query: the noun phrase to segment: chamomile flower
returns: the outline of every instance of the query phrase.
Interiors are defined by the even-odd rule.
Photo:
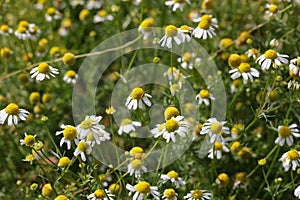
[[[234,190],[236,188],[245,188],[247,185],[247,178],[246,173],[240,172],[236,174],[235,177],[233,186]]]
[[[24,139],[20,139],[20,143],[21,145],[25,145],[31,147],[33,147],[35,143],[35,139],[36,135],[27,135],[27,133],[25,133],[25,135]]]
[[[197,27],[197,28],[194,29],[193,34],[196,38],[203,38],[204,40],[208,38],[209,37],[211,38],[216,35],[215,30],[215,28],[218,28],[217,21],[217,20],[210,15],[204,14],[200,19],[200,21]]]
[[[63,169],[68,166],[70,166],[68,165],[72,162],[71,161],[68,157],[64,156],[64,157],[59,158],[58,166],[62,168]]]
[[[73,8],[79,6],[83,6],[85,2],[84,0],[70,0],[70,4]]]
[[[259,52],[257,49],[253,48],[249,49],[248,49],[245,54],[249,57],[247,58],[251,58],[251,57],[256,60],[258,56]]]
[[[182,120],[185,118],[182,116],[176,116],[178,117],[173,117],[165,122],[164,124],[158,125],[157,126],[157,127],[151,130],[151,132],[154,136],[156,138],[162,135],[163,138],[166,139],[167,144],[171,140],[172,142],[176,142],[176,138],[175,134],[177,134],[181,137],[183,138],[187,136],[187,134],[189,127],[189,123]]]
[[[240,64],[238,68],[231,69],[229,72],[231,75],[232,73],[231,77],[233,80],[237,79],[242,76],[244,84],[246,84],[250,79],[250,82],[253,82],[253,77],[259,77],[259,73],[255,68],[251,68],[251,67],[248,63],[244,62]]]
[[[199,94],[196,95],[196,100],[198,100],[198,104],[202,105],[200,104],[204,103],[207,107],[208,106],[210,105],[210,101],[214,101],[215,100],[214,96],[210,93],[208,89],[203,89],[201,90],[200,90]]]
[[[184,199],[189,200],[207,200],[211,199],[212,196],[211,193],[210,193],[206,190],[201,190],[197,189],[195,190],[191,190],[185,197],[184,195]]]
[[[288,55],[280,54],[274,50],[272,49],[268,49],[263,55],[259,56],[256,62],[261,66],[262,70],[268,70],[272,64],[273,69],[274,68],[276,68],[276,65],[279,66],[283,64],[287,64],[288,63],[288,59],[286,58],[290,57]]]
[[[201,58],[198,57],[197,58],[195,53],[194,53],[187,52],[183,54],[183,56],[178,58],[177,61],[177,62],[181,63],[181,67],[185,69],[193,69],[194,65],[198,66],[201,62]]]
[[[96,23],[107,21],[112,21],[114,19],[113,15],[109,14],[108,14],[106,10],[101,10],[99,11],[98,11],[96,15],[94,17],[93,22]]]
[[[208,158],[215,159],[213,158],[220,159],[222,158],[222,151],[225,152],[229,152],[229,150],[223,142],[215,142],[213,146],[209,151]]]
[[[38,67],[33,68],[30,72],[31,76],[31,78],[35,78],[38,81],[43,81],[45,78],[50,79],[50,76],[55,77],[56,74],[60,74],[59,73],[58,69],[55,68],[49,65],[45,62],[43,62],[39,64]]]
[[[78,138],[82,140],[87,140],[91,141],[91,145],[95,144],[93,143],[99,144],[104,141],[110,140],[110,134],[104,130],[105,128],[104,126],[99,124],[99,123],[102,118],[101,116],[97,116],[94,115],[90,116],[86,116],[84,120],[80,124],[76,126],[76,128],[78,132]]]
[[[176,188],[178,188],[182,185],[185,185],[186,184],[180,176],[179,178],[179,174],[173,170],[170,171],[166,174],[162,174],[160,178],[162,183],[165,183],[169,181],[174,184]]]
[[[102,4],[102,0],[88,0],[87,5],[86,3],[86,7],[88,10],[97,9],[101,8]]]
[[[163,200],[177,200],[177,198],[178,194],[176,193],[174,189],[170,188],[169,189],[165,189],[163,195]]]
[[[190,4],[190,1],[188,0],[168,0],[170,1],[166,1],[165,4],[167,6],[172,7],[173,5],[172,11],[174,11],[174,12],[179,8],[181,11],[182,13],[184,6],[185,3]]]
[[[64,137],[63,137],[60,142],[60,146],[61,148],[64,143],[68,144],[67,145],[67,149],[71,149],[71,143],[76,137],[78,133],[77,134],[77,130],[74,126],[68,125],[64,125],[63,123],[60,127],[64,130],[60,131],[57,131],[56,134],[57,135],[63,134]]]
[[[183,25],[177,30],[183,34],[183,41],[181,42],[185,42],[185,41],[189,42],[191,39],[191,35],[193,31],[193,28],[186,25]]]
[[[108,174],[101,174],[98,176],[101,182],[104,187],[107,187],[109,182],[112,181],[112,176]]]
[[[289,66],[289,70],[293,72],[291,73],[296,76],[300,76],[300,57],[299,57],[292,59],[290,62]]]
[[[35,159],[34,155],[30,154],[28,154],[28,156],[27,154],[23,160],[22,158],[22,161],[29,162],[30,162],[31,166],[32,164]]]
[[[226,121],[219,121],[215,118],[209,118],[205,124],[204,122],[202,129],[200,133],[201,135],[206,134],[208,134],[210,138],[210,143],[219,142],[224,142],[223,134],[230,134],[229,129],[228,127],[224,126],[226,123]]]
[[[3,24],[5,25],[1,25],[0,28],[0,35],[8,36],[9,35],[13,32],[12,28],[11,28],[7,25]]]
[[[159,42],[162,47],[172,48],[172,40],[174,40],[178,46],[180,44],[184,41],[184,34],[182,32],[178,31],[177,27],[176,27],[173,25],[167,25],[165,29],[165,34],[161,39]]]
[[[155,31],[150,28],[154,26],[154,19],[152,18],[146,18],[148,19],[144,19],[138,28],[138,31],[142,33],[143,35],[143,39],[145,40],[155,35]]]
[[[160,195],[158,191],[158,187],[156,186],[152,186],[146,181],[140,181],[134,186],[133,186],[129,184],[126,185],[126,189],[129,190],[129,196],[133,195],[132,194],[132,193],[136,193],[133,196],[133,200],[143,200],[146,195],[151,194],[156,200],[160,200]]]
[[[298,151],[294,149],[293,149],[289,151],[284,153],[280,159],[278,160],[282,161],[282,165],[283,165],[285,171],[288,171],[292,166],[292,170],[295,171],[300,165],[300,161],[299,157],[300,155],[300,151]]]
[[[141,126],[141,123],[137,121],[133,121],[127,118],[125,119],[121,122],[121,125],[118,130],[118,134],[121,135],[123,133],[129,134],[130,133],[136,130],[135,127],[137,127]]]
[[[76,78],[77,80],[78,76],[74,70],[68,70],[65,74],[63,78],[64,81],[69,84],[73,84],[73,86],[76,82]]]
[[[128,166],[128,171],[127,171],[130,175],[131,177],[134,173],[135,177],[135,178],[139,178],[141,177],[141,173],[146,172],[147,172],[147,170],[145,166],[143,166],[143,164],[142,160],[138,159],[133,159]]]
[[[267,11],[265,13],[265,17],[268,18],[269,18],[276,15],[278,12],[278,5],[274,4],[266,4],[266,7]]]
[[[75,140],[77,144],[77,147],[74,153],[72,154],[76,157],[80,155],[81,158],[85,163],[86,159],[86,155],[87,155],[91,154],[92,150],[91,143],[90,141],[77,141]]]
[[[115,199],[113,197],[116,195],[111,194],[109,190],[98,189],[96,190],[92,193],[87,196],[87,199],[90,200],[111,200]]]
[[[278,145],[283,146],[285,142],[290,146],[293,144],[294,140],[293,141],[293,136],[296,137],[300,137],[299,130],[298,128],[297,130],[297,126],[296,124],[292,124],[289,126],[279,126],[277,129],[279,135],[278,136],[276,140],[275,139],[275,144],[280,144]]]
[[[34,25],[36,24],[31,23],[30,25],[29,23],[28,31],[30,35],[30,39],[32,40],[36,40],[37,38],[37,36],[39,36],[41,32],[41,31],[38,26]]]
[[[16,125],[18,124],[18,118],[23,121],[25,121],[27,118],[29,114],[29,112],[24,109],[19,108],[19,106],[18,105],[14,103],[9,103],[5,108],[0,111],[0,124],[4,124],[7,118],[7,122],[9,126]]]
[[[299,200],[300,198],[300,185],[298,186],[297,187],[294,192],[294,196],[296,196]]]
[[[57,20],[61,18],[61,14],[56,8],[52,7],[51,7],[49,8],[48,8],[45,15],[46,21],[51,22],[53,20]]]
[[[30,38],[31,37],[30,33],[29,33],[27,28],[22,26],[19,26],[18,28],[14,33],[16,37],[22,40],[26,40]]]
[[[136,110],[138,108],[142,108],[143,106],[143,101],[149,108],[152,104],[150,100],[148,99],[153,97],[152,96],[146,93],[145,93],[143,89],[139,87],[133,89],[130,96],[128,96],[125,104],[129,110]]]

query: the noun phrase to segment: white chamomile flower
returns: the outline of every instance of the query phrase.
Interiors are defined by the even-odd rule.
[[[121,122],[121,125],[118,130],[118,134],[121,135],[123,133],[129,134],[130,133],[136,130],[135,127],[138,127],[142,125],[141,123],[137,121],[133,121],[127,118],[125,119]]]
[[[181,63],[181,67],[185,69],[193,69],[194,65],[198,66],[201,62],[201,58],[198,57],[197,58],[195,53],[194,53],[187,52],[183,54],[183,56],[178,58],[177,61],[177,62]]]
[[[86,160],[86,155],[90,155],[92,151],[91,142],[89,141],[76,141],[75,139],[75,143],[77,143],[77,147],[74,153],[72,154],[76,157],[80,155],[81,158],[84,163]]]
[[[112,198],[116,195],[111,194],[109,190],[98,189],[94,191],[94,192],[87,196],[87,199],[90,200],[114,200],[114,198]]]
[[[278,6],[275,4],[266,4],[266,7],[267,11],[265,13],[265,17],[268,18],[274,16],[278,13]]]
[[[172,40],[174,40],[178,46],[179,45],[184,41],[184,34],[182,32],[178,31],[177,27],[176,27],[173,25],[167,25],[165,29],[165,34],[161,39],[159,42],[162,47],[172,48]]]
[[[295,58],[291,60],[289,65],[289,69],[292,73],[292,74],[296,76],[300,76],[300,57],[296,57],[298,58]]]
[[[210,105],[210,101],[214,101],[215,100],[214,96],[210,93],[208,89],[202,89],[196,96],[196,100],[198,100],[198,104],[202,105],[200,104],[204,103],[207,107],[208,106]]]
[[[71,143],[77,136],[77,129],[73,126],[69,125],[64,125],[63,123],[60,127],[64,130],[62,131],[58,131],[57,130],[56,135],[60,135],[62,132],[64,137],[63,137],[60,142],[60,146],[61,148],[64,143],[68,144],[67,145],[67,149],[71,149]]]
[[[86,3],[86,7],[88,10],[97,9],[101,8],[102,4],[102,1],[100,0],[88,0],[87,5]]]
[[[262,70],[268,70],[272,64],[273,69],[274,68],[276,68],[276,65],[279,66],[283,64],[287,64],[288,63],[288,59],[286,58],[290,57],[288,55],[280,54],[274,50],[272,49],[268,49],[263,55],[259,56],[256,62],[261,66]]]
[[[24,139],[20,139],[20,143],[21,145],[25,145],[31,147],[33,147],[35,143],[35,139],[36,135],[27,135],[27,133],[25,133],[25,135]]]
[[[217,20],[210,15],[205,14],[205,15],[202,16],[198,25],[197,28],[194,29],[193,34],[196,38],[203,38],[204,40],[208,38],[209,37],[211,38],[216,35],[215,30],[215,28],[218,28],[217,21]]]
[[[144,92],[145,91],[141,88],[138,87],[133,89],[130,96],[128,96],[128,97],[125,104],[130,111],[131,109],[136,110],[138,108],[143,108],[143,101],[149,108],[152,104],[150,100],[148,99],[153,97],[152,96]]]
[[[237,79],[242,76],[244,84],[246,84],[248,81],[249,79],[252,83],[253,81],[253,77],[259,77],[259,73],[255,68],[251,68],[251,67],[248,63],[244,62],[240,64],[239,67],[233,69],[228,72],[231,74],[232,74],[231,77],[233,80]]]
[[[223,125],[227,124],[226,123],[226,121],[220,121],[220,122],[215,118],[209,118],[205,124],[204,122],[202,129],[200,133],[201,135],[206,134],[208,134],[210,138],[210,143],[219,142],[223,142],[225,141],[222,135],[225,134],[230,134],[229,128]]]
[[[176,193],[174,189],[170,188],[169,189],[165,189],[163,195],[163,200],[177,200],[177,198],[178,194]]]
[[[222,151],[225,152],[229,152],[229,150],[224,143],[220,142],[215,142],[213,146],[209,151],[208,158],[215,159],[213,158],[220,159],[221,159],[222,155]]]
[[[31,76],[31,78],[35,78],[38,81],[43,81],[45,78],[50,79],[50,76],[55,77],[56,74],[60,74],[59,73],[58,69],[55,68],[49,65],[45,62],[43,62],[39,64],[38,67],[33,68],[30,72]]]
[[[130,175],[131,177],[134,173],[135,177],[135,178],[139,178],[141,177],[141,173],[146,172],[147,172],[147,170],[145,166],[143,166],[142,160],[138,159],[133,159],[130,163],[129,165],[128,163],[128,172]]]
[[[152,29],[150,28],[154,26],[154,19],[152,18],[146,18],[148,19],[143,20],[139,27],[138,26],[138,31],[142,33],[143,35],[143,39],[145,40],[155,35],[155,31]]]
[[[18,28],[14,33],[16,37],[22,40],[26,40],[30,38],[31,36],[27,28],[23,27],[24,26],[19,26]]]
[[[294,196],[296,196],[299,200],[300,198],[300,185],[298,186],[297,187],[294,192]]]
[[[63,78],[64,81],[69,84],[73,84],[73,86],[76,82],[76,78],[77,80],[78,76],[74,70],[68,70],[65,74]]]
[[[9,103],[5,108],[0,111],[0,124],[4,124],[7,118],[7,121],[9,126],[16,125],[18,124],[18,118],[23,121],[25,121],[27,118],[29,114],[29,112],[24,109],[20,109],[18,105],[14,103]]]
[[[163,184],[164,183],[165,183],[169,181],[174,184],[176,188],[178,188],[182,185],[185,185],[186,184],[180,176],[179,178],[179,174],[173,170],[170,171],[166,174],[162,174],[160,178]]]
[[[182,116],[176,116],[178,117],[173,117],[165,122],[164,124],[159,125],[151,131],[155,138],[156,138],[162,135],[163,138],[166,139],[167,144],[171,140],[172,142],[176,142],[176,138],[175,134],[177,134],[182,138],[186,137],[188,132],[189,127],[189,123],[182,120],[185,118]]]
[[[253,48],[249,49],[248,49],[245,54],[249,57],[247,58],[252,58],[256,60],[259,54],[259,51],[257,49]]]
[[[45,15],[46,21],[50,22],[54,19],[56,20],[61,18],[61,14],[56,8],[52,7],[51,7],[49,8],[48,8]]]
[[[210,200],[212,196],[211,193],[210,193],[206,190],[201,190],[197,189],[195,190],[191,190],[185,197],[184,195],[184,199],[189,200]]]
[[[282,161],[282,165],[283,165],[285,171],[288,171],[291,166],[293,171],[294,171],[300,166],[300,162],[299,155],[300,157],[300,152],[294,149],[293,149],[289,151],[284,153],[280,159],[278,160]]]
[[[298,128],[297,130],[297,126],[296,124],[292,124],[289,126],[279,126],[277,130],[279,135],[278,136],[276,140],[275,139],[275,144],[280,144],[278,145],[283,146],[285,142],[290,146],[293,144],[294,140],[293,141],[293,136],[296,137],[300,137],[299,130]]]
[[[101,10],[99,11],[98,11],[96,15],[94,17],[93,22],[96,23],[107,21],[112,21],[114,19],[113,15],[109,14],[108,14],[106,10]]]
[[[95,141],[97,145],[104,141],[110,140],[110,134],[104,130],[105,128],[104,126],[99,124],[99,123],[102,118],[101,116],[97,116],[94,115],[90,116],[86,116],[84,120],[76,127],[78,132],[78,138],[82,140],[87,140],[91,141],[92,146],[93,145]]]
[[[170,1],[166,1],[165,4],[165,5],[170,7],[173,6],[172,11],[174,11],[174,12],[179,8],[182,13],[184,6],[185,3],[190,4],[190,1],[188,0],[168,0]]]
[[[13,32],[13,29],[8,26],[9,25],[4,24],[0,26],[0,35],[8,36],[9,35]]]
[[[181,42],[185,42],[185,41],[189,42],[191,39],[191,35],[193,31],[193,28],[186,25],[183,25],[177,30],[182,33],[183,37],[183,41]]]
[[[151,194],[156,200],[160,200],[160,195],[158,191],[158,187],[156,186],[152,186],[146,181],[140,181],[134,186],[133,186],[129,184],[126,185],[126,189],[129,190],[129,196],[131,196],[133,192],[134,193],[133,198],[133,200],[143,200],[146,195]]]

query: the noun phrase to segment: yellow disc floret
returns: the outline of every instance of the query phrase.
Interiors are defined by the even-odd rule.
[[[75,64],[75,55],[72,53],[68,53],[70,52],[66,53],[65,53],[63,57],[63,60],[64,64],[69,65],[67,66],[71,66]]]
[[[135,188],[137,192],[145,194],[150,192],[150,185],[149,183],[145,181],[142,181],[138,183]]]
[[[140,169],[142,165],[142,161],[139,159],[135,159],[131,161],[131,167],[134,169]]]
[[[37,70],[39,73],[48,74],[50,72],[50,68],[48,64],[49,63],[43,62],[39,64]]]
[[[172,117],[176,117],[179,116],[179,112],[177,108],[173,106],[169,106],[171,107],[166,108],[164,113],[165,119],[166,120],[168,120],[172,118]]]
[[[35,141],[35,137],[32,135],[26,135],[24,139],[24,143],[26,146],[30,146],[34,145]]]
[[[168,199],[172,200],[176,197],[176,193],[174,189],[167,189],[164,194],[164,196]]]
[[[206,89],[204,89],[200,91],[199,94],[202,99],[206,99],[209,98],[210,94],[208,90]]]
[[[105,191],[101,189],[97,189],[94,193],[94,196],[98,199],[102,199],[106,197]]]
[[[64,195],[59,195],[54,199],[57,200],[68,200],[68,197]]]
[[[222,150],[223,144],[218,142],[215,142],[214,146],[214,150],[217,151],[218,150]]]
[[[65,167],[69,165],[70,163],[70,159],[67,157],[63,157],[59,159],[59,161],[58,165],[62,167]]]
[[[222,127],[220,123],[218,122],[213,122],[211,126],[211,129],[212,133],[217,134],[223,133],[222,132]]]
[[[229,181],[229,177],[226,173],[222,173],[218,175],[217,180],[216,179],[217,184],[219,184],[223,186],[224,186],[228,185]]]
[[[122,119],[121,126],[127,125],[132,123],[132,120],[131,120],[127,118],[123,120]]]
[[[117,194],[120,190],[121,189],[121,185],[116,183],[114,183],[109,186],[109,191],[113,194]]]
[[[87,129],[91,128],[93,126],[93,122],[92,124],[93,120],[91,119],[87,119],[83,121],[80,123],[80,128]]]
[[[179,126],[179,124],[176,120],[172,119],[170,119],[166,121],[165,125],[165,129],[170,133],[170,132],[174,132],[174,131],[178,130]]]
[[[201,29],[208,30],[210,26],[210,22],[206,20],[201,20],[198,25],[199,28]]]
[[[268,59],[276,59],[278,56],[276,51],[271,49],[267,50],[264,54],[265,58]]]
[[[12,115],[18,115],[20,111],[19,112],[19,108],[18,105],[14,103],[10,103],[10,104],[6,106],[5,111],[7,114]]]
[[[201,199],[203,196],[203,192],[200,190],[194,190],[192,194],[193,199]]]
[[[137,99],[138,100],[142,99],[142,98],[144,95],[144,90],[143,89],[138,87],[139,88],[134,88],[132,91],[131,95],[132,99]]]
[[[144,20],[143,20],[141,24],[140,25],[141,29],[145,30],[150,27],[153,27],[154,23],[154,19],[152,18],[148,18]]]
[[[237,54],[231,54],[229,58],[228,59],[228,63],[230,67],[235,68],[239,66],[241,62],[241,57]]]
[[[46,184],[45,184],[42,189],[42,195],[46,196],[44,197],[49,197],[49,198],[53,197],[54,193],[55,194],[53,189],[50,183]]]
[[[71,126],[67,126],[63,131],[63,133],[64,137],[68,140],[73,140],[77,135],[77,129],[75,127]]]
[[[287,155],[288,159],[292,160],[290,161],[294,160],[298,160],[299,158],[299,154],[297,150],[293,149],[289,151],[288,151]]]
[[[238,68],[239,72],[242,73],[246,73],[251,71],[251,68],[249,64],[247,63],[241,63]]]
[[[168,25],[165,29],[165,33],[166,37],[175,37],[176,36],[178,31],[176,27],[173,25]]]
[[[178,179],[179,175],[178,173],[173,170],[169,171],[166,175],[171,178]]]
[[[66,72],[66,76],[72,79],[75,79],[76,75],[76,72],[73,70],[69,70]]]

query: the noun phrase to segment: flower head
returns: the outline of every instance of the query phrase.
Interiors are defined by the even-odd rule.
[[[163,199],[168,200],[177,200],[177,198],[178,194],[176,193],[174,189],[170,188],[169,189],[165,189],[163,195]]]
[[[259,73],[255,68],[251,68],[251,67],[248,63],[244,62],[240,64],[238,68],[233,69],[228,72],[233,75],[230,77],[234,80],[240,77],[241,75],[243,78],[243,82],[246,84],[248,81],[249,79],[252,83],[253,81],[253,77],[259,77]]]
[[[210,142],[213,143],[217,141],[218,142],[224,142],[223,134],[230,134],[229,129],[228,127],[224,126],[226,123],[226,121],[219,121],[215,118],[209,118],[206,123],[204,123],[201,131],[200,134],[208,134],[210,138]]]
[[[292,145],[294,140],[293,137],[300,137],[299,130],[298,128],[297,130],[297,126],[296,124],[292,124],[289,126],[279,126],[277,130],[278,130],[278,136],[276,140],[275,139],[275,144],[280,144],[278,145],[283,146],[285,142],[290,146]]]
[[[112,198],[116,195],[110,193],[110,191],[108,190],[98,189],[94,191],[94,192],[87,196],[87,199],[92,200],[112,200],[115,198]]]
[[[137,121],[133,121],[127,118],[125,119],[121,122],[121,126],[119,128],[118,133],[120,136],[123,132],[127,134],[128,134],[134,131],[135,131],[135,127],[141,126],[141,123]]]
[[[146,172],[147,170],[145,166],[143,166],[143,163],[141,159],[133,159],[128,166],[128,172],[130,175],[131,177],[134,173],[135,177],[136,178],[140,178],[142,172]]]
[[[288,55],[280,54],[274,50],[272,49],[268,49],[263,55],[259,56],[256,62],[261,66],[262,70],[267,70],[270,68],[271,64],[273,68],[277,68],[277,66],[279,66],[283,64],[287,64],[288,63],[288,59],[286,58],[290,57]]]
[[[76,78],[77,80],[78,76],[74,70],[68,70],[65,74],[63,78],[64,81],[69,84],[73,84],[73,86],[76,82]]]
[[[67,145],[67,149],[71,149],[71,142],[76,138],[78,133],[77,134],[77,129],[73,126],[69,125],[65,125],[63,123],[60,127],[64,130],[60,131],[57,131],[56,134],[57,135],[63,134],[64,137],[62,138],[60,142],[60,146],[62,146],[65,142]]]
[[[180,176],[179,178],[179,174],[176,171],[172,170],[167,173],[168,174],[163,174],[161,175],[161,179],[162,183],[166,183],[168,181],[172,181],[170,182],[174,184],[176,188],[178,188],[182,185],[185,185],[186,184]]]
[[[144,35],[143,38],[145,40],[149,38],[156,33],[150,28],[154,26],[154,19],[152,18],[146,18],[148,19],[144,19],[138,28],[138,31],[142,33]]]
[[[210,93],[208,89],[202,89],[196,96],[196,101],[197,99],[199,104],[201,105],[203,103],[207,106],[211,105],[210,104],[210,101],[214,101],[215,100],[214,96]]]
[[[207,200],[211,199],[212,196],[211,193],[210,194],[207,190],[203,190],[197,189],[195,190],[191,190],[185,197],[184,195],[184,199],[189,200]]]
[[[284,153],[280,159],[278,160],[282,161],[282,165],[283,165],[285,171],[288,171],[292,166],[292,170],[295,171],[298,166],[299,168],[300,164],[300,162],[299,155],[300,157],[300,152],[294,149],[292,149],[289,151]]]
[[[295,58],[290,61],[289,68],[291,74],[295,76],[300,76],[300,57],[296,57],[298,58]]]
[[[30,147],[34,146],[35,142],[35,139],[36,135],[27,135],[27,133],[25,133],[25,135],[24,139],[21,139],[20,142],[21,145],[25,145]]]
[[[36,78],[37,81],[43,81],[45,78],[50,79],[50,76],[55,77],[55,74],[59,74],[59,70],[49,65],[45,62],[43,62],[39,64],[38,67],[33,68],[30,72],[31,76],[31,78]]]
[[[161,39],[159,42],[162,47],[172,48],[172,40],[174,40],[178,46],[180,44],[184,41],[184,34],[180,31],[178,31],[177,27],[176,27],[173,25],[167,25],[165,29],[165,34]]]
[[[217,21],[214,17],[213,19],[212,16],[207,14],[204,14],[200,19],[200,20],[197,27],[194,29],[193,34],[196,38],[203,38],[204,40],[208,38],[209,37],[211,38],[216,35],[215,30],[215,28],[218,28]]]
[[[135,194],[133,196],[133,200],[142,200],[146,195],[150,194],[157,200],[161,199],[160,198],[159,196],[158,187],[156,186],[152,186],[146,181],[140,181],[134,186],[133,186],[129,184],[126,185],[126,189],[129,190],[129,193],[130,197],[133,192],[135,192]]]
[[[137,108],[141,108],[143,107],[142,103],[143,101],[146,105],[150,107],[152,104],[149,98],[152,98],[152,96],[146,93],[145,93],[143,89],[139,87],[133,89],[130,96],[128,96],[128,97],[125,104],[130,111],[131,109],[136,110]]]
[[[27,118],[29,114],[29,112],[24,109],[20,109],[18,105],[14,103],[9,103],[5,108],[0,111],[0,124],[4,124],[7,118],[7,121],[9,126],[16,125],[18,124],[18,118],[23,121],[25,121]]]
[[[173,5],[172,11],[174,12],[179,8],[182,13],[183,11],[184,5],[185,3],[190,4],[190,1],[188,0],[168,0],[170,1],[166,1],[165,4],[167,6],[172,7]]]

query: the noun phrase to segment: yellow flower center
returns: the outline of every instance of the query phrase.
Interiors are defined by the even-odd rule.
[[[90,131],[87,135],[86,139],[89,141],[93,141],[94,139],[93,133],[91,132]]]
[[[31,146],[34,145],[35,141],[35,137],[32,135],[29,135],[25,136],[24,140],[24,144],[27,146]]]
[[[64,130],[63,133],[64,137],[68,140],[73,140],[77,135],[77,131],[75,127],[71,126],[67,126]]]
[[[47,14],[50,16],[54,16],[56,11],[57,10],[53,7],[51,7],[47,9]]]
[[[201,18],[201,22],[202,20],[206,20],[210,25],[212,21],[212,19],[208,14],[204,14]]]
[[[240,142],[237,141],[233,142],[233,143],[230,148],[231,151],[233,152],[237,150],[240,146]]]
[[[29,26],[29,23],[27,21],[23,20],[19,22],[18,27],[24,27],[26,30]]]
[[[72,70],[68,70],[66,73],[66,76],[72,79],[74,79],[76,76],[76,72]]]
[[[107,181],[107,176],[105,174],[101,174],[97,177],[99,177],[100,181],[105,182]]]
[[[276,59],[278,56],[276,51],[271,49],[267,50],[264,54],[265,58],[268,59]]]
[[[176,195],[176,193],[174,189],[167,189],[164,194],[167,199],[171,200],[175,199]]]
[[[179,112],[177,108],[172,106],[171,106],[167,108],[166,108],[164,113],[165,119],[166,120],[168,120],[172,118],[172,117],[176,117],[179,116]]]
[[[9,48],[5,47],[0,49],[0,54],[2,58],[9,58],[11,54],[11,50]]]
[[[201,199],[203,196],[203,192],[200,190],[194,190],[192,194],[192,197],[195,199]]]
[[[140,100],[143,96],[144,94],[144,90],[143,89],[138,87],[139,88],[134,88],[132,91],[131,95],[132,99],[135,99]]]
[[[140,147],[133,147],[130,152],[133,156],[136,154],[142,154],[143,153],[143,149]]]
[[[26,161],[30,162],[34,160],[35,159],[33,155],[31,154],[30,154],[26,156],[25,159]]]
[[[108,107],[106,110],[106,114],[110,115],[114,114],[116,110],[111,106],[112,107]]]
[[[237,54],[231,54],[229,58],[228,59],[228,63],[230,67],[235,68],[239,66],[241,62],[241,57]]]
[[[63,61],[66,65],[71,66],[75,64],[75,55],[72,53],[65,53],[63,57]]]
[[[83,121],[80,123],[80,128],[84,129],[88,129],[92,127],[93,126],[93,122],[92,124],[93,120],[92,119],[88,119]]]
[[[251,68],[249,64],[247,63],[241,63],[238,68],[239,72],[242,73],[246,73],[251,71]]]
[[[9,27],[6,25],[2,25],[0,28],[1,31],[5,33],[7,33],[9,31]]]
[[[223,185],[225,186],[228,185],[229,181],[229,178],[227,174],[226,173],[222,173],[218,175],[220,176],[217,177],[218,182]]]
[[[85,141],[80,141],[77,147],[81,152],[85,152],[88,146],[88,143],[84,142]]]
[[[183,61],[188,62],[190,62],[192,57],[192,54],[190,52],[186,52],[183,56]]]
[[[281,137],[286,138],[290,136],[291,132],[290,128],[287,126],[282,126],[279,130],[279,134]]]
[[[63,157],[61,158],[60,158],[59,162],[59,166],[64,167],[68,166],[70,163],[70,159],[67,157]]]
[[[296,66],[300,68],[300,59],[299,57],[296,61]]]
[[[14,103],[10,103],[7,107],[6,105],[5,111],[7,114],[12,115],[18,115],[20,111],[19,112],[19,108],[18,105]]]
[[[131,120],[127,118],[123,120],[122,119],[121,126],[127,125],[132,123],[132,120]]]
[[[70,29],[72,25],[72,21],[68,18],[65,18],[62,22],[62,27],[67,28],[65,29]]]
[[[173,119],[170,119],[166,121],[165,126],[166,129],[169,133],[172,132],[176,131],[179,127],[179,125],[177,121]]]
[[[121,188],[120,184],[119,184],[114,183],[109,186],[109,191],[113,194],[115,194],[119,192]]]
[[[153,18],[149,18],[144,20],[143,21],[140,25],[140,26],[142,29],[146,29],[150,27],[153,27],[154,23],[154,19]]]
[[[258,55],[258,50],[254,48],[251,48],[253,49],[249,49],[251,50],[249,51],[251,55]]]
[[[198,25],[199,28],[201,29],[208,30],[210,26],[210,22],[206,20],[201,20]]]
[[[174,0],[175,3],[184,3],[186,1],[184,0]]]
[[[199,94],[202,99],[206,99],[209,98],[210,94],[208,90],[206,89],[204,89],[200,91]]]
[[[53,97],[49,94],[47,93],[43,95],[42,98],[43,103],[47,103],[51,102],[52,98]]]
[[[45,184],[42,189],[42,194],[47,197],[52,197],[54,195],[54,191],[51,185],[52,184],[47,183],[49,184]]]
[[[243,129],[243,124],[239,123],[237,124],[235,124],[231,130],[231,133],[235,135],[239,135],[239,132],[240,134],[242,127]]]
[[[232,42],[233,42],[231,38],[223,38],[220,42],[220,46],[222,47],[226,47],[232,44]]]
[[[56,197],[55,200],[69,200],[67,199],[69,198],[64,195],[60,195]]]
[[[270,12],[275,13],[278,11],[278,6],[273,4],[273,5],[270,6],[269,9]]]
[[[50,72],[50,68],[48,64],[46,62],[42,62],[41,65],[40,63],[37,69],[37,70],[39,73],[48,74]]]
[[[22,34],[26,33],[27,29],[24,27],[18,27],[18,31],[17,29],[18,33]]]
[[[101,189],[97,189],[94,193],[95,197],[101,199],[106,197],[105,191]]]
[[[179,175],[178,173],[173,170],[169,172],[168,171],[167,176],[169,176],[171,178],[178,179]]]
[[[236,175],[235,179],[238,181],[243,181],[245,178],[245,173],[241,172],[240,172]]]
[[[79,19],[82,21],[84,21],[88,19],[90,15],[90,11],[86,9],[84,9],[80,12],[79,17]]]
[[[178,84],[174,84],[170,86],[170,90],[173,91],[178,91],[180,88]]]
[[[142,163],[140,159],[135,159],[131,161],[131,167],[134,169],[140,169],[142,165]]]
[[[107,16],[107,11],[105,10],[100,10],[98,13],[98,14],[100,17],[104,17]]]
[[[214,147],[214,148],[217,152],[217,150],[222,150],[223,144],[218,142],[215,142]]]
[[[136,186],[136,190],[137,192],[145,194],[150,192],[150,185],[149,183],[145,181],[143,181],[139,182]]]
[[[212,133],[217,134],[223,133],[222,132],[222,127],[220,123],[218,122],[213,122],[211,126],[211,129]]]
[[[51,48],[49,52],[50,55],[52,56],[60,53],[60,51],[59,47],[55,46]]]
[[[188,32],[192,29],[190,27],[186,25],[182,25],[180,28],[180,30],[186,31]]]
[[[287,157],[291,160],[295,160],[299,159],[299,154],[297,150],[293,149],[288,152]]]
[[[166,37],[175,37],[176,36],[178,31],[176,27],[173,25],[168,25],[165,29],[165,33]]]

